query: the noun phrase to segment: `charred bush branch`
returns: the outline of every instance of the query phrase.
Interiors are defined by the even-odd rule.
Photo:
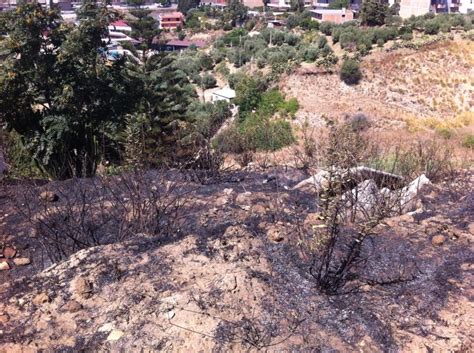
[[[31,225],[48,257],[53,262],[59,261],[79,250],[99,245],[118,242],[139,234],[158,239],[178,234],[182,215],[181,209],[185,206],[188,193],[181,189],[175,181],[170,181],[163,171],[147,172],[136,171],[117,177],[96,178],[86,181],[79,179],[72,179],[61,186],[51,183],[47,188],[58,196],[59,202],[48,202],[39,198],[40,190],[29,186],[16,198],[16,208]]]

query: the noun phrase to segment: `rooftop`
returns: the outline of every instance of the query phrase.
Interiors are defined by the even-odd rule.
[[[182,18],[184,17],[182,13],[180,12],[172,12],[168,13],[164,13],[160,14],[160,16],[162,19],[165,18]]]
[[[188,47],[192,45],[194,45],[199,48],[203,47],[207,44],[203,41],[199,41],[201,40],[192,41],[188,40],[184,39],[186,40],[172,40],[166,43],[166,45],[173,46]]]
[[[343,14],[345,13],[347,9],[316,9],[314,10],[310,10],[310,12],[320,14],[335,14],[333,15]]]
[[[126,22],[122,20],[119,20],[115,21],[111,23],[110,22],[110,26],[123,27],[129,27],[129,24]]]
[[[224,87],[224,88],[214,91],[213,94],[220,96],[225,98],[232,99],[236,97],[236,93],[235,90],[234,90],[229,87]]]

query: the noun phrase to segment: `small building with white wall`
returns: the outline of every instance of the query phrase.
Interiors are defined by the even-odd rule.
[[[234,90],[229,87],[225,87],[223,88],[212,92],[211,100],[214,102],[223,100],[229,102],[235,98],[236,94],[235,90]]]

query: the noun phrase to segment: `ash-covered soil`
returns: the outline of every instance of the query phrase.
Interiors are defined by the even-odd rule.
[[[6,184],[2,186],[0,201],[1,212],[0,235],[2,244],[16,249],[15,257],[7,260],[11,269],[0,271],[0,352],[41,351],[191,351],[216,352],[225,351],[420,352],[466,352],[472,349],[472,297],[474,210],[474,175],[470,173],[425,189],[421,198],[422,208],[415,213],[387,219],[367,244],[368,259],[359,270],[368,283],[380,281],[388,283],[357,286],[351,293],[331,297],[319,293],[309,272],[309,261],[302,253],[298,244],[301,232],[310,231],[316,209],[315,196],[310,190],[290,190],[293,186],[306,177],[301,171],[280,168],[267,172],[243,172],[227,175],[214,183],[205,186],[170,174],[167,178],[179,182],[188,192],[179,229],[173,234],[161,237],[140,234],[112,244],[101,245],[81,250],[52,266],[45,257],[39,237],[20,214],[18,193],[24,185]],[[16,266],[13,258],[30,258],[31,264]],[[33,187],[39,191],[52,189],[52,183]],[[387,281],[407,272],[406,281]],[[67,181],[53,186],[68,188]],[[156,183],[165,182],[157,177]]]

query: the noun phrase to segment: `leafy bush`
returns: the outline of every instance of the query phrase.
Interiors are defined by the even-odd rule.
[[[216,66],[215,71],[217,73],[223,77],[226,78],[229,76],[230,72],[230,71],[225,62],[221,62]]]
[[[453,131],[451,129],[445,128],[439,128],[441,129],[437,129],[436,132],[439,136],[445,139],[451,139],[453,135]]]
[[[289,45],[291,46],[295,46],[299,41],[299,36],[295,34],[291,33],[285,33],[284,38],[284,42]]]
[[[305,48],[302,54],[302,57],[304,61],[309,62],[315,62],[318,57],[320,52],[318,48],[314,46],[309,46]]]
[[[214,76],[210,74],[206,73],[207,74],[204,74],[201,80],[201,85],[202,83],[203,88],[208,89],[216,86],[217,82]]]
[[[470,134],[464,138],[462,145],[467,148],[472,149],[474,149],[474,135]]]
[[[375,0],[364,0],[362,4],[359,17],[363,25],[374,26],[380,26],[385,23],[385,19],[388,13],[388,6],[386,3]]]
[[[356,45],[357,37],[356,33],[353,31],[345,31],[340,35],[339,40],[342,49],[354,49]]]
[[[211,138],[218,130],[224,122],[227,119],[232,115],[228,103],[224,101],[220,101],[213,103],[202,103],[196,101],[189,106],[187,114],[191,120],[192,120],[197,132],[201,134],[206,139]]]
[[[430,20],[426,22],[424,30],[424,33],[430,35],[438,34],[440,29],[440,24],[435,20]]]
[[[362,74],[358,62],[352,59],[348,59],[343,62],[343,63],[341,67],[340,76],[341,80],[345,82],[346,84],[351,85],[358,84],[361,78],[362,78]]]
[[[215,64],[214,65],[214,61],[211,56],[210,56],[206,54],[200,53],[198,56],[199,63],[201,70],[205,70],[205,71],[213,69]]]
[[[296,28],[300,23],[300,17],[295,14],[290,14],[287,19],[287,27],[290,29]]]
[[[413,34],[411,33],[406,33],[402,34],[400,38],[405,41],[409,41],[413,39]]]
[[[322,22],[321,22],[319,26],[319,30],[324,34],[328,36],[331,35],[333,26],[334,26],[333,23],[324,21]]]
[[[294,142],[294,138],[290,123],[283,120],[271,120],[255,114],[244,121],[240,128],[241,133],[248,136],[248,140],[252,143],[251,148],[257,150],[274,151],[291,144]]]
[[[283,108],[283,111],[290,115],[290,116],[294,118],[299,108],[299,103],[297,99],[298,98],[293,97],[287,102]]]
[[[214,146],[224,153],[243,153],[247,151],[254,151],[258,150],[267,151],[274,151],[291,144],[295,141],[289,122],[282,120],[271,120],[267,118],[263,118],[255,114],[243,122],[227,129],[218,135],[213,142]]]

